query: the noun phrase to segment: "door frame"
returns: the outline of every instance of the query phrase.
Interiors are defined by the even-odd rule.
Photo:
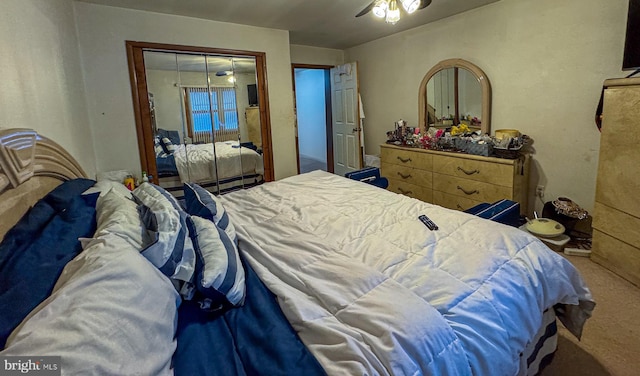
[[[269,105],[266,66],[266,52],[261,52],[237,50],[157,43],[126,40],[126,46],[127,56],[132,94],[137,137],[142,170],[153,176],[153,182],[158,184],[158,177],[153,138],[153,131],[151,119],[151,111],[149,103],[144,60],[144,50],[157,50],[163,52],[188,53],[200,53],[218,55],[245,57],[254,57],[256,62],[256,80],[260,113],[264,174],[264,181],[274,181],[274,173],[270,115]]]
[[[334,66],[328,65],[304,64],[298,63],[292,63],[292,80],[295,122],[295,135],[296,153],[297,173],[300,174],[300,163],[299,148],[297,114],[296,91],[295,69],[316,69],[324,71],[325,95],[325,116],[326,122],[325,127],[327,151],[327,172],[334,173],[334,167],[332,125],[332,107],[330,79],[331,80],[330,69],[335,67]]]

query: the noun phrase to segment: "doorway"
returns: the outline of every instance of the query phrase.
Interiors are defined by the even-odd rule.
[[[330,73],[331,66],[322,65],[292,64],[292,69],[295,104],[296,122],[296,148],[298,168],[298,173],[303,173],[315,170],[334,172],[333,148]]]

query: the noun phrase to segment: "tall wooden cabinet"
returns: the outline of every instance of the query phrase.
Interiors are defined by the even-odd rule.
[[[249,107],[245,109],[245,115],[247,127],[247,135],[248,141],[250,141],[260,149],[262,148],[261,136],[261,132],[260,117],[259,107]]]
[[[640,287],[640,78],[605,80],[603,119],[596,190],[596,196],[593,217],[593,239],[591,259]]]
[[[465,210],[482,203],[507,199],[519,202],[521,207],[521,214],[527,214],[527,197],[529,166],[529,158],[526,154],[522,159],[506,159],[428,150],[416,148],[405,148],[386,144],[381,146],[381,174],[389,180],[389,190],[452,209]]]

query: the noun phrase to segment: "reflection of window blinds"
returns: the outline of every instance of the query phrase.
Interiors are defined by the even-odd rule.
[[[200,88],[188,87],[189,101],[189,108],[191,120],[192,134],[194,143],[206,143],[214,141],[225,141],[237,139],[239,132],[235,89],[232,87],[211,87],[211,102],[209,102],[209,97],[207,88]],[[212,131],[212,126],[211,115],[213,115],[213,124],[215,124]]]

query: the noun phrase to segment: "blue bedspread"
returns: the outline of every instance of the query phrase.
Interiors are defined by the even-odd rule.
[[[243,307],[232,309],[217,317],[201,310],[193,303],[185,302],[180,306],[177,334],[177,348],[174,358],[174,370],[176,375],[225,376],[252,375],[302,375],[309,376],[326,374],[323,369],[301,341],[283,314],[274,296],[265,286],[247,262],[243,262],[245,268],[247,295]]]
[[[95,209],[97,194],[82,196],[82,192],[93,185],[95,181],[87,179],[75,179],[62,184],[36,203],[7,234],[0,245],[0,349],[4,347],[8,337],[33,308],[42,302],[51,292],[66,263],[82,251],[78,237],[91,237],[95,230]]]

